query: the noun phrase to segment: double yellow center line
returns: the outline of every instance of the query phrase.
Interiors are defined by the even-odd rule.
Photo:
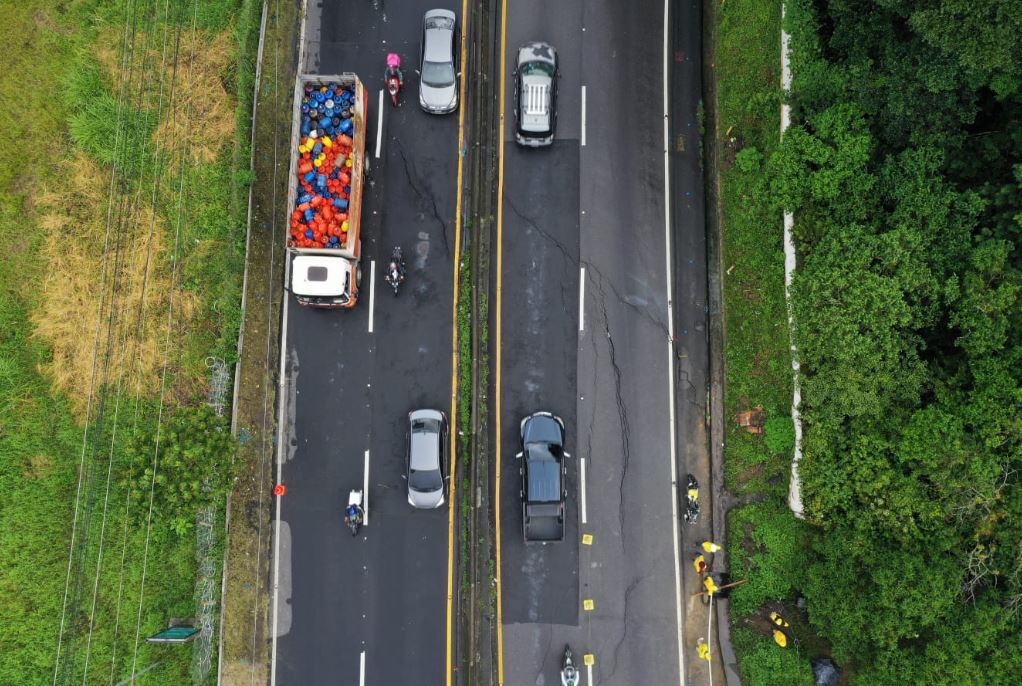
[[[501,480],[501,354],[502,268],[502,209],[504,169],[504,133],[506,86],[506,30],[507,0],[502,0],[500,42],[500,88],[498,154],[498,191],[497,195],[496,262],[497,276],[496,291],[495,418],[496,442],[495,465],[495,523],[496,617],[498,684],[504,683],[502,632],[500,521],[499,497]],[[451,395],[450,468],[450,500],[448,528],[448,552],[446,630],[446,685],[451,686],[453,677],[453,658],[452,645],[454,608],[453,603],[455,529],[456,459],[458,375],[458,320],[463,192],[463,175],[465,142],[464,129],[465,105],[463,101],[459,111],[458,156],[455,225],[455,249],[453,274]],[[468,0],[462,0],[463,28],[460,41],[460,89],[462,97],[466,91],[467,28]]]

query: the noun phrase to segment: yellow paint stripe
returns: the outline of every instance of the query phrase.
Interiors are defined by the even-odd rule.
[[[451,686],[453,677],[453,656],[452,647],[453,625],[453,602],[456,496],[457,485],[456,474],[457,455],[456,451],[458,378],[458,318],[461,248],[463,167],[465,94],[467,69],[466,62],[467,51],[466,38],[467,34],[468,0],[462,0],[463,23],[460,44],[460,61],[461,69],[459,103],[459,117],[457,159],[455,230],[455,248],[453,269],[452,328],[452,345],[450,433],[450,474],[448,538],[447,596],[446,609],[446,685]]]
[[[495,539],[497,650],[498,686],[504,686],[502,606],[501,545],[501,441],[502,436],[501,425],[502,412],[501,408],[502,292],[502,234],[504,163],[504,133],[505,125],[507,0],[502,0],[500,46],[500,89],[498,155],[498,181],[496,235],[496,263],[497,277],[496,281],[495,360],[495,485]]]

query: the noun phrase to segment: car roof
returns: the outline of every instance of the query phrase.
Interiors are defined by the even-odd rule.
[[[411,434],[410,459],[410,469],[417,471],[433,471],[439,469],[439,433],[425,432],[415,432]]]
[[[439,470],[441,428],[444,417],[442,413],[435,410],[424,409],[409,412],[410,432],[409,459],[409,469],[419,471]],[[424,430],[415,431],[411,429],[419,422],[425,423]],[[435,423],[435,428],[428,425]]]
[[[560,500],[560,464],[551,459],[538,459],[529,461],[528,488],[527,498],[529,501],[552,502]]]
[[[426,12],[423,19],[424,33],[424,60],[432,62],[448,62],[453,61],[453,35],[456,18],[454,13],[448,10],[434,9]],[[444,27],[444,25],[449,22],[449,28]]]

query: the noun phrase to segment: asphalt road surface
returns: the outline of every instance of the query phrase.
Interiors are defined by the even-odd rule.
[[[666,265],[663,2],[659,1],[576,3],[512,0],[507,5],[505,124],[500,325],[500,486],[502,683],[523,686],[555,684],[565,643],[578,656],[593,655],[592,683],[612,685],[706,683],[705,664],[695,664],[693,627],[705,622],[705,612],[688,596],[699,580],[687,573],[690,555],[684,549],[699,538],[679,528],[674,480],[706,461],[705,427],[707,366],[705,253],[697,111],[700,94],[699,3],[675,4],[669,57],[671,74],[671,275]],[[518,423],[523,415],[541,408],[555,412],[565,420],[570,451],[568,526],[562,543],[526,544],[522,541],[518,465]],[[513,141],[513,60],[518,45],[533,39],[551,42],[561,55],[556,143],[550,150],[521,150]],[[674,299],[673,346],[668,299]],[[672,417],[671,382],[678,384]],[[583,534],[592,534],[591,545],[581,544]],[[672,456],[672,430],[678,441]]]
[[[370,168],[364,192],[362,286],[359,303],[351,311],[322,311],[300,306],[291,298],[286,313],[286,405],[282,479],[288,489],[281,506],[280,592],[275,667],[275,684],[397,684],[444,684],[447,645],[448,505],[434,511],[417,511],[408,506],[404,476],[408,411],[430,407],[450,414],[453,279],[458,129],[458,115],[430,116],[418,109],[415,73],[422,13],[438,5],[436,0],[405,0],[401,3],[309,1],[304,72],[327,74],[349,71],[359,74],[369,94],[367,152]],[[400,52],[406,77],[402,103],[396,110],[385,100],[380,158],[375,155],[386,55],[390,51]],[[341,520],[349,489],[362,487],[368,450],[369,522],[354,539]],[[392,247],[401,244],[409,268],[406,281],[396,298],[381,279]],[[371,282],[371,262],[376,261],[375,294]],[[448,6],[460,15],[460,2]]]

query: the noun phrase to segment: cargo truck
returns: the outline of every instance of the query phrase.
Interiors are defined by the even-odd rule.
[[[303,74],[297,79],[289,172],[287,249],[288,253],[286,279],[300,304],[323,308],[351,308],[357,303],[360,280],[362,196],[364,182],[367,109],[367,95],[363,85],[354,73],[333,75]]]

